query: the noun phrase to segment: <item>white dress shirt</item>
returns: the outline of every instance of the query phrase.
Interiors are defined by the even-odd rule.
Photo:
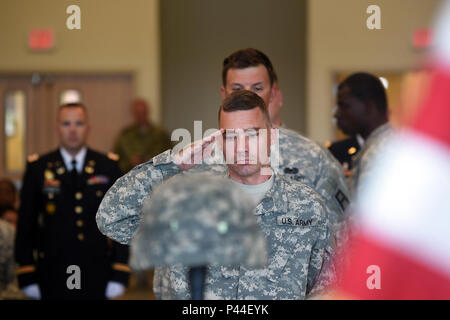
[[[83,147],[77,154],[74,158],[67,150],[62,147],[59,148],[61,149],[59,149],[66,167],[69,172],[73,169],[72,166],[72,162],[75,158],[76,162],[76,169],[78,173],[81,173],[83,168],[84,163],[87,151],[87,147]]]

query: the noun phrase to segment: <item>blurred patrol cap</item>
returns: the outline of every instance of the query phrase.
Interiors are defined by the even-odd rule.
[[[241,264],[253,267],[264,267],[267,263],[266,241],[253,213],[254,207],[251,200],[228,179],[221,177],[202,174],[200,175],[182,175],[176,176],[154,189],[150,197],[145,200],[143,207],[143,219],[131,243],[131,252],[130,265],[135,270],[143,270],[158,266],[166,266],[176,264],[180,264],[191,267],[211,264],[228,265],[236,265]]]

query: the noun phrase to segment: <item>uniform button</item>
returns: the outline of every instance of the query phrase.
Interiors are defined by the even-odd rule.
[[[77,219],[76,224],[78,227],[82,227],[84,224],[83,220],[78,220]]]
[[[85,172],[89,174],[93,174],[94,172],[94,168],[89,166],[85,167]]]
[[[83,241],[84,239],[84,234],[83,233],[79,233],[78,236],[77,236],[80,241]]]
[[[97,197],[102,197],[103,196],[103,192],[100,190],[99,189],[96,193]]]
[[[77,200],[81,200],[83,196],[84,195],[80,192],[78,192],[75,194],[75,197]]]
[[[75,211],[77,214],[81,214],[83,212],[83,208],[81,206],[77,206],[75,207]]]
[[[54,194],[53,193],[49,193],[48,196],[49,199],[54,199]]]
[[[44,252],[40,252],[39,255],[39,256],[42,260],[45,256]]]

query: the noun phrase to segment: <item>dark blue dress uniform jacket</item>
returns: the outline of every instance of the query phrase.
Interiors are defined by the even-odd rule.
[[[115,242],[101,234],[97,227],[95,218],[98,207],[105,193],[121,174],[120,170],[112,155],[107,156],[88,149],[82,171],[75,177],[66,168],[59,149],[41,157],[29,158],[21,192],[21,202],[15,247],[15,255],[18,266],[17,270],[20,288],[35,282],[40,285],[42,299],[104,299],[107,282],[111,280],[127,284],[130,270],[128,266],[128,247]]]

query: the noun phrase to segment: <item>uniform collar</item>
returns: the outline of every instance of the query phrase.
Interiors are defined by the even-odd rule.
[[[368,144],[369,145],[371,141],[377,139],[377,137],[384,133],[386,131],[390,130],[392,127],[390,123],[388,122],[380,126],[372,132],[366,140],[366,144]]]
[[[79,174],[82,170],[84,164],[87,152],[87,148],[85,145],[77,154],[75,157],[76,162],[76,169]],[[67,170],[71,171],[72,169],[72,161],[74,158],[65,148],[61,147],[59,149],[65,165],[67,169]]]
[[[286,188],[285,182],[279,174],[274,173],[273,175],[274,181],[272,187],[266,194],[262,201],[258,204],[255,211],[255,215],[260,215],[273,212],[287,212],[288,205],[288,201],[287,196],[285,192]]]
[[[272,168],[273,174],[273,184],[270,190],[266,194],[260,203],[255,207],[254,215],[262,215],[269,212],[286,212],[288,199],[285,193],[285,182]],[[223,177],[231,179],[229,172],[227,167],[226,172],[222,174]]]

